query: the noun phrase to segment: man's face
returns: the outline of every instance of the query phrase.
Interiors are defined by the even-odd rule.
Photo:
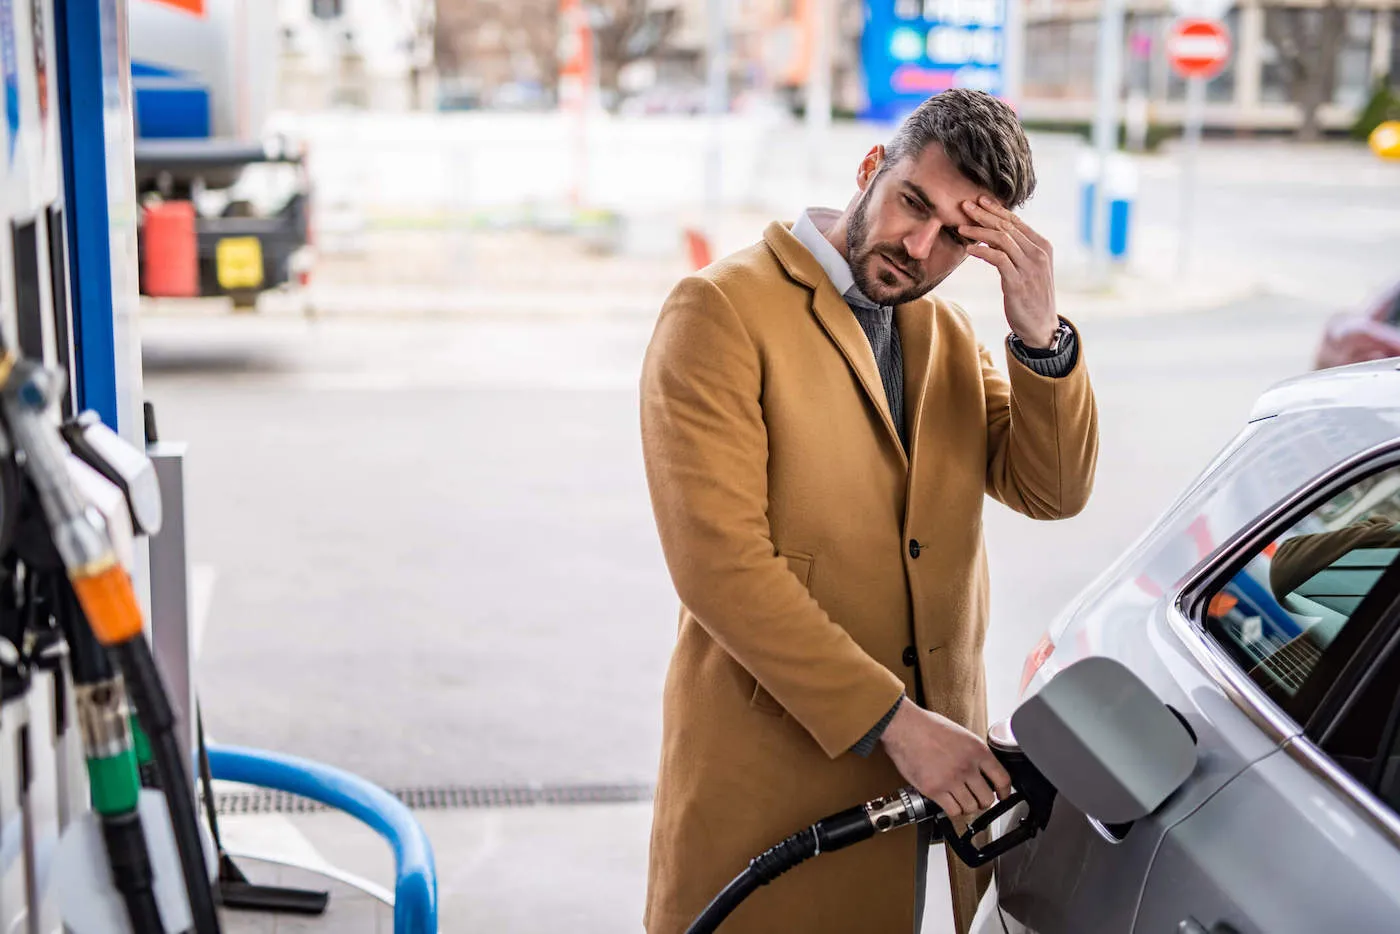
[[[886,306],[912,301],[931,291],[963,262],[970,241],[959,235],[957,227],[971,222],[963,210],[962,203],[990,193],[960,174],[940,145],[933,144],[916,157],[908,157],[895,164],[885,163],[883,149],[877,146],[864,160],[858,180],[862,190],[847,227],[847,258],[857,287],[871,300]]]

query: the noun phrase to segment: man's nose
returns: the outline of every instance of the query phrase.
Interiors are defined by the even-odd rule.
[[[903,244],[910,257],[918,261],[923,261],[930,255],[934,244],[941,231],[942,225],[936,222],[920,226],[903,240]]]

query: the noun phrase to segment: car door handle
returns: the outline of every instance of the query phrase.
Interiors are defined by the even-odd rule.
[[[1189,917],[1180,922],[1176,934],[1240,934],[1234,926],[1224,922],[1219,922],[1208,928],[1195,919]]]

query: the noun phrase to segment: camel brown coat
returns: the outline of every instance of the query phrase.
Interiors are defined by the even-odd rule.
[[[988,616],[988,577],[981,532],[984,493],[1033,518],[1054,519],[1078,513],[1089,496],[1097,453],[1097,416],[1081,344],[1074,371],[1056,380],[1040,376],[1008,354],[1009,379],[995,368],[960,309],[935,298],[896,307],[904,361],[908,457],[892,423],[873,353],[858,322],[817,261],[784,224],[773,223],[760,243],[682,280],[665,303],[647,353],[641,383],[642,439],[654,511],[667,564],[683,607],[665,691],[662,759],[656,792],[645,925],[650,934],[679,934],[750,858],[816,819],[905,784],[882,747],[867,759],[849,751],[919,678],[926,705],[980,734],[987,729],[982,651]],[[724,934],[908,934],[914,930],[917,833],[907,828],[804,864],[752,896],[723,927]],[[955,918],[965,932],[987,879],[956,864],[952,872]]]

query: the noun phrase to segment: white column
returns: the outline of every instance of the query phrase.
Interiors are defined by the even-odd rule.
[[[707,91],[709,120],[705,169],[705,185],[706,229],[712,245],[718,243],[723,181],[723,120],[729,109],[729,0],[709,0],[707,10]]]
[[[1261,97],[1265,11],[1257,0],[1248,0],[1240,6],[1239,34],[1235,39],[1237,49],[1235,102],[1241,111],[1251,110],[1259,105]]]
[[[814,183],[818,180],[821,155],[826,148],[831,124],[832,88],[832,54],[834,23],[834,0],[811,0],[810,8],[812,41],[806,99],[805,121],[807,130],[808,169]]]
[[[1164,14],[1156,19],[1152,33],[1153,48],[1149,62],[1148,83],[1148,95],[1150,101],[1163,102],[1167,99],[1169,86],[1170,70],[1165,50],[1165,44],[1171,21],[1171,14]]]
[[[1026,21],[1024,0],[1005,0],[1003,63],[1003,95],[1015,107],[1019,109],[1022,103],[1024,80],[1024,71],[1026,36]]]
[[[1097,154],[1098,181],[1095,185],[1091,208],[1091,229],[1093,233],[1092,275],[1098,284],[1105,284],[1109,276],[1108,214],[1109,208],[1105,182],[1110,154],[1116,151],[1122,86],[1124,33],[1124,0],[1103,0],[1099,25],[1096,80],[1097,101],[1093,129],[1093,144]]]
[[[1393,13],[1390,8],[1376,10],[1375,14],[1370,72],[1371,81],[1374,82],[1385,77],[1389,73],[1390,61],[1393,51],[1392,17]]]

